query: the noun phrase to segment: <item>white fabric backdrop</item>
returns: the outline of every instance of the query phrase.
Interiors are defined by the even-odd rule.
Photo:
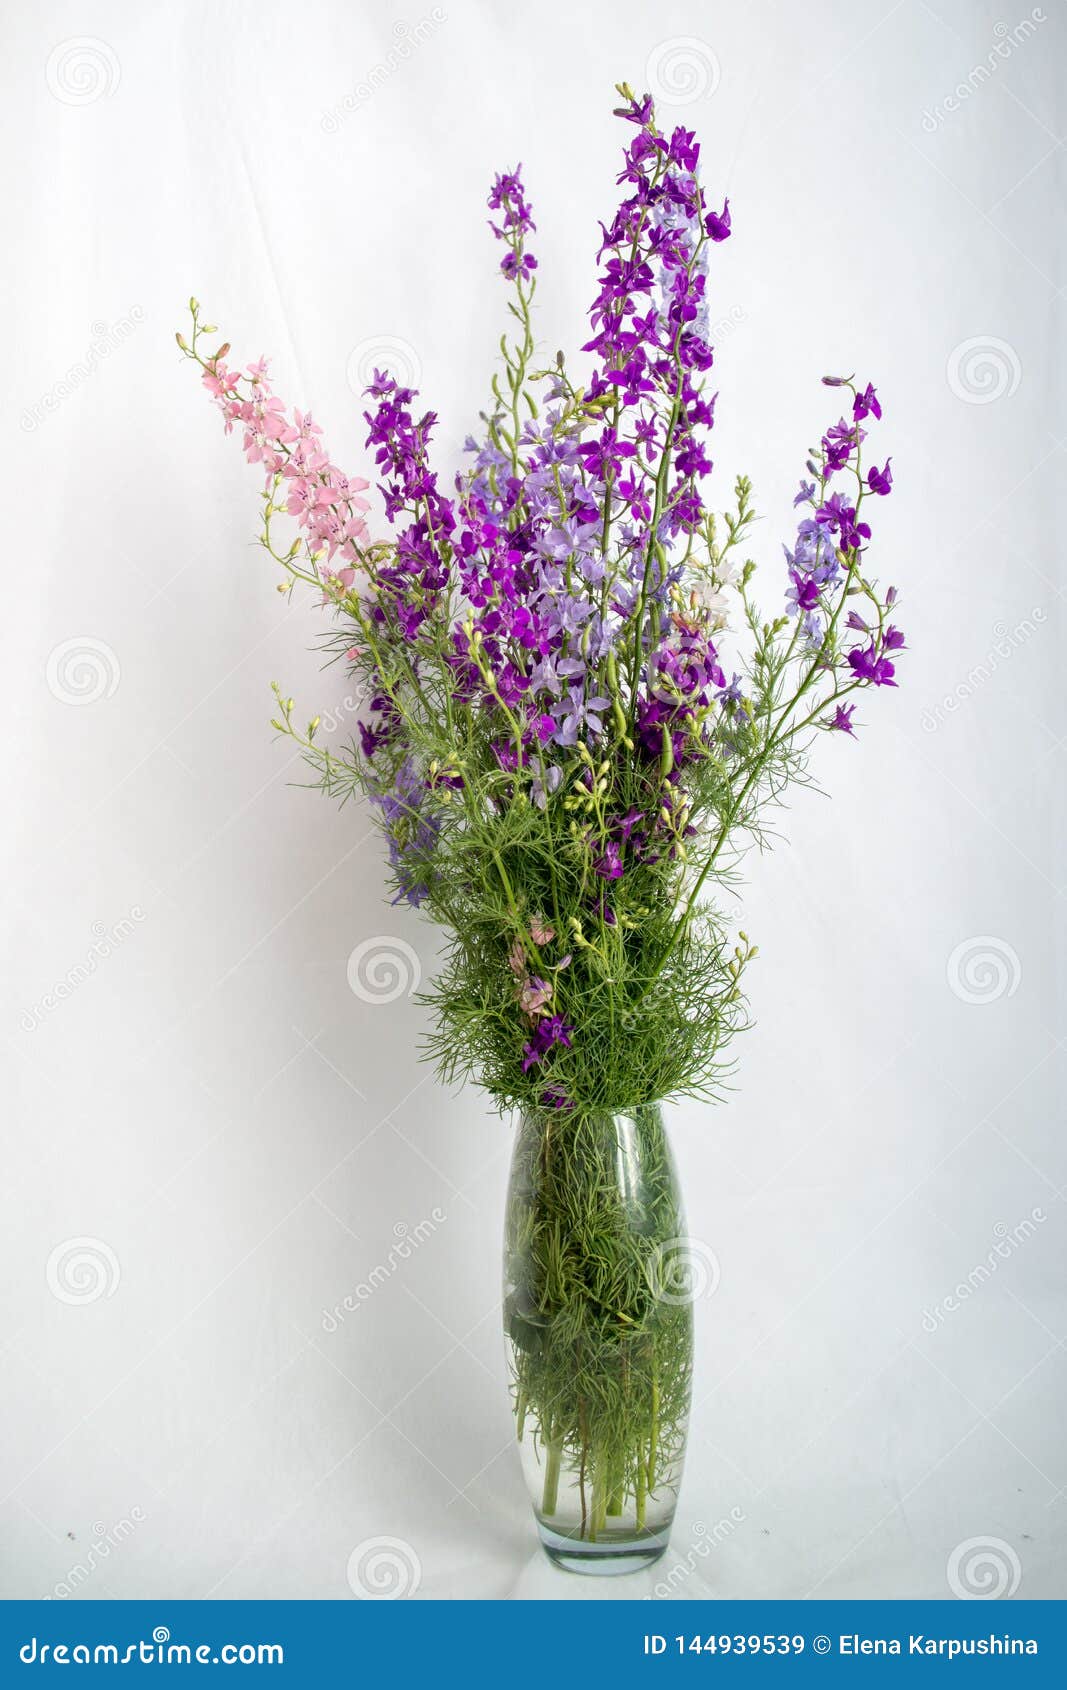
[[[990,1588],[1062,1595],[1067,1447],[1064,1443],[1063,828],[1063,570],[1064,4],[1007,14],[985,0],[703,4],[498,5],[451,0],[434,12],[331,0],[171,4],[73,0],[7,11],[0,132],[11,170],[3,279],[8,338],[5,898],[4,1429],[0,1442],[0,1595],[345,1597],[350,1552],[379,1536],[401,1540],[422,1596],[676,1596],[944,1596],[981,1539],[998,1570]],[[408,997],[367,1004],[347,985],[349,953],[380,938],[432,965],[433,937],[410,912],[389,909],[368,816],[306,794],[268,727],[275,678],[310,712],[342,707],[344,678],[317,668],[314,607],[284,604],[254,547],[257,483],[172,345],[192,290],[244,358],[271,352],[284,395],[315,410],[340,461],[364,467],[354,383],[369,357],[405,361],[440,416],[447,460],[484,401],[503,300],[483,200],[493,170],[522,159],[537,213],[543,346],[579,346],[621,140],[611,84],[653,76],[702,138],[708,198],[731,194],[736,237],[714,254],[720,495],[741,468],[755,477],[769,598],[805,446],[835,414],[819,375],[853,369],[880,385],[898,489],[878,510],[877,571],[899,581],[909,642],[898,693],[867,699],[860,741],[821,744],[818,771],[834,801],[801,795],[775,854],[750,864],[745,925],[762,946],[735,1093],[721,1109],[679,1108],[676,1135],[693,1233],[722,1263],[719,1290],[701,1305],[692,1453],[673,1550],[657,1572],[591,1589],[540,1560],[509,1434],[496,1290],[509,1131],[472,1095],[448,1097],[414,1061],[421,1016]],[[325,1316],[377,1268],[383,1284],[332,1332]]]

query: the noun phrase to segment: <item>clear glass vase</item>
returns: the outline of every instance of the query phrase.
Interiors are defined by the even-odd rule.
[[[667,1547],[682,1473],[691,1389],[692,1317],[684,1220],[677,1179],[659,1108],[651,1104],[626,1113],[551,1110],[526,1114],[520,1121],[508,1189],[504,1259],[504,1317],[520,1452],[543,1547],[551,1559],[568,1570],[599,1573],[628,1572],[657,1559]]]

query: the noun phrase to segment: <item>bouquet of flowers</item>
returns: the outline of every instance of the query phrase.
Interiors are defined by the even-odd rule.
[[[383,832],[396,899],[419,906],[444,932],[444,961],[429,993],[431,1052],[444,1078],[468,1077],[535,1126],[509,1213],[509,1331],[514,1344],[517,1412],[545,1466],[541,1519],[554,1518],[561,1462],[581,1485],[581,1539],[594,1542],[628,1502],[636,1532],[679,1444],[688,1394],[687,1310],[650,1281],[648,1253],[679,1228],[668,1162],[648,1134],[661,1099],[713,1095],[727,1040],[746,1020],[741,976],[757,950],[713,901],[789,783],[806,778],[809,750],[820,733],[853,737],[857,693],[896,684],[895,588],[880,586],[869,570],[870,506],[892,490],[891,461],[867,463],[866,439],[882,408],[871,384],[828,375],[845,408],[806,457],[777,605],[768,613],[755,603],[751,484],[740,477],[725,516],[704,503],[715,401],[709,390],[709,259],[731,232],[730,206],[706,207],[693,132],[660,130],[651,101],[620,84],[618,116],[628,127],[618,208],[604,230],[582,369],[538,356],[530,314],[538,276],[533,215],[519,168],[496,176],[488,199],[511,325],[468,467],[447,487],[433,468],[434,414],[385,371],[367,388],[366,442],[390,534],[370,522],[369,480],[336,467],[313,420],[275,395],[264,360],[238,369],[193,300],[191,337],[177,340],[264,479],[261,543],[285,572],[280,591],[302,582],[323,600],[331,641],[363,688],[358,742],[331,743],[278,687],[275,729],[296,741],[327,795],[368,799]],[[646,1124],[639,1222],[623,1226],[615,1165],[620,1120]]]

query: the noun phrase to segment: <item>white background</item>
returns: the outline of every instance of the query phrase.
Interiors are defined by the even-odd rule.
[[[1063,399],[1064,5],[998,11],[984,0],[506,7],[451,0],[437,13],[334,1],[156,5],[75,2],[6,9],[4,63],[7,600],[5,618],[3,1434],[0,1438],[0,1595],[346,1597],[352,1550],[390,1536],[417,1596],[634,1596],[669,1578],[677,1596],[946,1596],[950,1558],[979,1577],[986,1542],[991,1590],[1062,1596],[1065,1540],[1063,998]],[[484,401],[504,299],[484,205],[491,172],[522,159],[537,218],[544,352],[584,340],[599,217],[610,216],[622,132],[611,84],[650,77],[687,100],[662,112],[700,131],[709,202],[731,194],[735,237],[713,255],[719,499],[742,468],[757,482],[764,602],[778,605],[791,498],[807,446],[838,412],[819,375],[850,370],[879,383],[897,490],[875,510],[877,573],[898,583],[909,643],[898,692],[864,696],[860,739],[819,742],[817,773],[833,802],[804,793],[784,817],[782,847],[750,866],[744,923],[763,951],[749,979],[757,1028],[739,1044],[736,1089],[722,1107],[674,1112],[692,1233],[722,1264],[719,1289],[702,1303],[691,1457],[673,1547],[657,1572],[592,1588],[540,1559],[512,1442],[498,1327],[499,1232],[511,1134],[472,1093],[449,1097],[415,1061],[423,1017],[409,999],[365,1003],[347,983],[348,955],[369,938],[433,964],[433,933],[388,903],[368,813],[311,796],[267,725],[277,678],[308,715],[342,704],[344,676],[318,670],[315,606],[284,603],[254,546],[258,483],[172,344],[192,290],[243,361],[268,351],[285,398],[312,407],[346,468],[367,468],[351,372],[376,353],[408,361],[440,418],[444,469]],[[322,1319],[378,1267],[386,1282],[332,1333]],[[395,1244],[429,1220],[430,1236],[400,1264]],[[56,1248],[87,1238],[84,1279]]]

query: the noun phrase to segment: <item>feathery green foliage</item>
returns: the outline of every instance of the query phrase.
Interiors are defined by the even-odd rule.
[[[690,1395],[692,1355],[692,1310],[687,1298],[670,1293],[670,1274],[684,1229],[672,1164],[658,1109],[645,1107],[628,1113],[537,1112],[524,1118],[516,1144],[505,1230],[505,1328],[511,1347],[518,1436],[537,1439],[544,1476],[538,1511],[543,1521],[562,1536],[594,1541],[614,1524],[635,1537],[671,1515],[681,1467]],[[575,1518],[559,1494],[564,1473],[579,1493]]]

